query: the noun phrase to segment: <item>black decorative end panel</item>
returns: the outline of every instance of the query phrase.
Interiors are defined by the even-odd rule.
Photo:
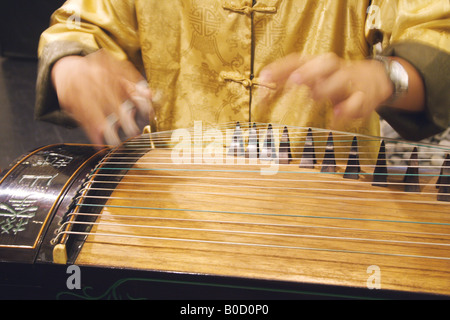
[[[43,244],[43,240],[47,232],[53,232],[72,202],[72,198],[91,170],[104,154],[106,150],[100,151],[92,146],[82,145],[56,145],[39,149],[25,156],[16,163],[4,174],[0,181],[0,261],[15,262],[34,262]]]

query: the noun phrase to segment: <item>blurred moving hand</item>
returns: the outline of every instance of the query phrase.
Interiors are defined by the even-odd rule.
[[[392,96],[394,90],[393,85],[383,66],[379,61],[371,60],[350,61],[342,59],[332,52],[321,55],[313,56],[303,56],[299,54],[291,54],[272,63],[262,70],[260,76],[260,82],[264,84],[276,84],[277,90],[296,86],[305,85],[310,88],[311,96],[315,101],[326,100],[331,102],[334,108],[335,122],[341,124],[360,118],[367,117]],[[394,57],[407,71],[409,78],[409,90],[407,94],[390,106],[411,111],[422,111],[425,104],[425,98],[423,82],[416,69],[406,61]],[[264,89],[259,99],[264,100]]]
[[[75,56],[70,56],[60,59],[54,66],[52,70],[52,80],[61,108],[73,117],[84,130],[92,143],[101,145],[106,144],[115,146],[121,143],[121,131],[127,138],[135,136],[141,132],[140,122],[147,124],[150,119],[154,119],[154,112],[151,102],[151,92],[146,81],[130,61],[120,61],[102,49],[85,57]]]

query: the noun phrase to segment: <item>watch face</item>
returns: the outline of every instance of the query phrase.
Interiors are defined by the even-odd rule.
[[[390,73],[391,79],[393,82],[395,86],[395,90],[397,94],[405,92],[408,90],[408,85],[409,79],[407,71],[404,68],[400,63],[396,61],[392,61],[391,63],[390,70],[391,68]]]

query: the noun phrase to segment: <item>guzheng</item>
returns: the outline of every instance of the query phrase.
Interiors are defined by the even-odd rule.
[[[166,132],[145,133],[114,148],[65,144],[42,147],[24,156],[2,173],[0,183],[0,258],[2,266],[75,266],[105,270],[147,272],[161,283],[185,275],[186,282],[201,287],[199,281],[211,287],[244,288],[250,296],[259,290],[272,297],[271,293],[326,293],[329,287],[344,297],[344,292],[370,296],[377,292],[448,297],[450,293],[450,148],[318,129],[266,124],[227,124],[217,128],[196,123],[193,128]],[[400,142],[408,147],[408,162],[392,162],[389,156],[390,149]],[[442,164],[436,166],[429,161],[430,155],[442,153]]]

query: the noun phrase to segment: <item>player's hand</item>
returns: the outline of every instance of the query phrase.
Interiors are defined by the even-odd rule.
[[[52,70],[52,80],[59,101],[60,107],[75,119],[85,131],[90,140],[95,144],[100,144],[118,145],[123,138],[128,138],[139,134],[142,126],[149,123],[150,119],[154,119],[154,112],[151,102],[151,92],[144,78],[129,61],[121,61],[115,58],[105,50],[102,49],[85,57],[75,56],[70,56],[63,58],[56,63]]]
[[[335,118],[344,119],[352,119],[366,117],[375,111],[377,107],[388,99],[393,94],[393,86],[381,63],[373,60],[349,61],[342,59],[333,53],[314,56],[301,56],[297,54],[291,54],[267,66],[260,74],[260,83],[276,84],[277,90],[285,89],[294,86],[306,85],[310,88],[311,96],[314,100],[327,100],[331,102],[334,108]]]

